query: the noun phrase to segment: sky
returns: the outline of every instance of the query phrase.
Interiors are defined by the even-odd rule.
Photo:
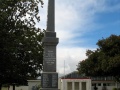
[[[87,58],[86,55],[86,50],[91,49],[89,50],[94,50],[99,47],[96,45],[97,41],[103,39],[101,38],[106,38],[110,36],[111,34],[120,35],[120,0],[55,0],[55,31],[59,39],[59,43],[57,46],[57,73],[58,71],[59,75],[62,75],[75,71],[79,62]],[[47,12],[47,8],[48,0],[43,0],[44,3],[43,8],[39,7],[39,14],[41,18],[41,19],[40,23],[37,23],[36,27],[38,27],[42,29],[46,29]]]

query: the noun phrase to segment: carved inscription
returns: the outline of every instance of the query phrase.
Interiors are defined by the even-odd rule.
[[[57,77],[58,79],[58,75],[54,74],[52,76],[52,87],[57,87],[57,85],[58,83],[57,84],[58,80]]]
[[[44,65],[43,70],[45,72],[56,72],[56,47],[50,46],[48,47],[47,45],[44,50],[44,56],[43,60],[44,58],[43,63],[43,67]]]
[[[49,50],[45,52],[45,58],[44,58],[46,62],[47,65],[51,65],[55,64],[56,58],[54,51],[51,51]]]
[[[46,74],[43,74],[42,79],[43,83],[42,81],[42,86],[45,87],[50,87],[49,78],[50,77]]]
[[[43,73],[42,76],[42,87],[45,88],[57,88],[58,86],[58,82],[57,84],[58,80],[58,74],[56,73],[51,73],[53,74],[49,73]]]

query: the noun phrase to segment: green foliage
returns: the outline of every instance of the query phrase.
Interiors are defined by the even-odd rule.
[[[120,90],[120,88],[114,88],[111,90]]]
[[[117,88],[113,88],[112,90],[117,90]]]
[[[120,81],[120,68],[119,70],[120,66],[120,36],[112,35],[111,36],[105,39],[103,37],[103,39],[98,41],[97,43],[98,47],[97,50],[92,51],[90,50],[87,51],[86,54],[88,57],[88,58],[82,61],[80,61],[79,65],[78,63],[78,68],[77,68],[80,73],[84,73],[88,76],[114,76],[116,81]]]
[[[41,86],[40,84],[38,85],[36,85],[36,90],[40,90]]]
[[[27,84],[27,79],[34,78],[40,76],[40,72],[42,68],[43,56],[42,58],[43,53],[43,49],[41,41],[43,36],[43,32],[38,28],[35,28],[35,20],[40,21],[40,17],[38,15],[39,10],[38,9],[38,5],[41,1],[41,5],[43,5],[43,2],[40,0],[0,0],[0,75],[1,81],[0,79],[0,84],[10,84],[14,83],[21,84]]]

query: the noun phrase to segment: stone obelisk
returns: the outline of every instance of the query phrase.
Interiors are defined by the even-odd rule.
[[[43,72],[41,78],[41,86],[42,86],[41,90],[58,90],[58,73],[56,71],[56,47],[59,41],[58,37],[57,39],[56,37],[55,26],[55,0],[49,0],[48,3],[48,10],[47,23],[47,27],[43,40],[44,51],[43,58]]]

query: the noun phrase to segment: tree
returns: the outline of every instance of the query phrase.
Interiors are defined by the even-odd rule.
[[[103,38],[97,42],[98,47],[97,50],[92,51],[90,50],[87,51],[86,54],[88,57],[88,58],[84,60],[79,62],[77,69],[80,72],[78,73],[83,73],[88,76],[112,76],[116,79],[115,80],[120,82],[120,68],[119,70],[120,66],[120,34],[119,36],[115,35],[111,35],[111,36],[105,39]]]
[[[44,3],[40,0],[0,0],[0,79],[0,87],[4,84],[15,84],[15,83],[19,85],[27,84],[27,79],[31,78],[35,78],[39,76],[40,76],[40,72],[42,68],[43,56],[42,58],[43,53],[43,49],[41,41],[43,36],[43,32],[38,28],[35,28],[35,20],[40,21],[40,17],[38,15],[39,10],[38,9],[38,5],[40,2],[42,6],[43,4]]]

